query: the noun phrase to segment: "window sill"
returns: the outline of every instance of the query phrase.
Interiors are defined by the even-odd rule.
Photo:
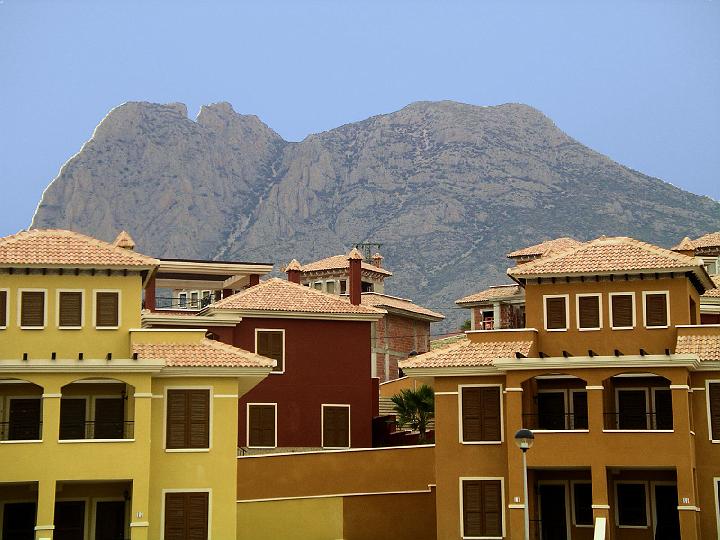
[[[583,332],[598,331],[602,330],[601,326],[600,328],[578,328],[578,331]]]
[[[649,326],[645,325],[645,329],[651,330],[654,329],[667,329],[671,327],[669,325],[659,326]]]
[[[81,326],[58,326],[57,329],[60,330],[81,330],[84,328]]]
[[[191,448],[183,449],[167,449],[166,447],[165,452],[168,453],[206,453],[210,451],[210,448],[196,449],[189,449]]]
[[[117,330],[120,328],[119,326],[107,327],[104,326],[102,327],[95,326],[95,330]]]
[[[285,373],[285,371],[272,371],[271,370],[270,375],[281,375]]]
[[[548,328],[544,329],[548,332],[567,332],[568,330],[568,328],[556,329],[546,329]]]
[[[250,449],[275,449],[279,447],[277,445],[271,446],[252,446],[248,445],[247,448]]]
[[[57,442],[61,444],[92,443],[114,443],[121,442],[119,443],[135,442],[135,439],[61,439]]]
[[[634,330],[635,327],[612,327],[611,325],[611,330]]]
[[[613,429],[603,429],[603,433],[674,433],[674,430],[659,430],[647,429],[643,430],[639,429],[631,430]]]
[[[499,445],[503,444],[503,441],[462,441],[461,439],[460,443],[466,445]]]
[[[44,330],[46,326],[42,325],[44,326],[20,326],[20,329],[23,330]]]
[[[31,440],[14,440],[0,441],[0,444],[24,444],[28,443],[33,444],[42,443],[43,441],[42,439],[38,440],[33,439]]]
[[[540,434],[547,433],[589,433],[589,429],[565,429],[563,430],[533,430],[531,431],[535,434],[540,433]]]

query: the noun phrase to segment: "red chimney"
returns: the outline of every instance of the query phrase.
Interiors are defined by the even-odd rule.
[[[382,261],[384,257],[378,252],[376,252],[372,257],[373,264],[377,267],[380,268],[382,267]]]
[[[349,295],[351,304],[356,305],[361,305],[361,266],[363,257],[357,248],[354,248],[348,255],[349,265]]]
[[[301,282],[301,266],[299,262],[294,258],[288,265],[285,270],[287,277],[288,281],[293,283],[300,284]]]

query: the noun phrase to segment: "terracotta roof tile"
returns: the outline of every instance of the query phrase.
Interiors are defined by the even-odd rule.
[[[336,255],[303,265],[300,269],[304,272],[311,272],[331,270],[349,270],[349,261],[347,255]],[[361,268],[366,271],[378,273],[387,276],[391,276],[392,272],[363,261],[361,264]]]
[[[720,298],[720,275],[716,276],[711,276],[711,279],[714,284],[716,288],[709,289],[701,296],[704,298]]]
[[[442,368],[491,366],[494,360],[501,358],[514,358],[517,351],[527,357],[533,345],[533,340],[510,340],[477,342],[469,340],[462,340],[445,347],[400,361],[399,364],[402,369],[413,368]]]
[[[138,354],[142,358],[165,360],[167,367],[236,367],[259,368],[273,367],[276,361],[266,357],[213,340],[204,339],[195,343],[137,343],[133,345],[133,352]]]
[[[445,318],[443,314],[439,313],[418,305],[408,299],[372,292],[367,293],[362,293],[361,298],[362,305],[385,308],[393,308],[441,320]]]
[[[720,247],[720,231],[716,231],[718,232],[709,233],[702,236],[692,241],[694,248],[715,247]]]
[[[125,268],[157,266],[158,260],[72,231],[47,229],[31,229],[0,239],[0,265],[43,266],[114,267]]]
[[[504,285],[492,286],[484,290],[462,298],[455,301],[455,303],[460,305],[474,303],[490,301],[524,296],[524,291],[518,284],[510,284]]]
[[[671,248],[674,251],[693,251],[695,248],[693,241],[687,236],[682,239],[680,243]]]
[[[126,249],[133,250],[136,245],[134,241],[131,236],[127,232],[123,230],[118,235],[114,241],[112,245]]]
[[[277,278],[272,278],[212,304],[208,309],[225,310],[234,310],[314,313],[341,314],[353,314],[382,315],[386,311],[363,305],[353,305],[348,301],[336,295],[326,293],[312,289],[308,287]]]
[[[515,258],[536,256],[538,257],[579,245],[582,243],[570,237],[561,237],[559,238],[550,240],[531,246],[517,250],[507,254],[507,258]]]
[[[713,335],[684,335],[678,336],[678,338],[675,352],[679,354],[697,354],[701,361],[720,361],[720,333]]]

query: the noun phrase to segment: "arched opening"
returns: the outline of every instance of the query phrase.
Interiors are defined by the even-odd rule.
[[[43,387],[22,379],[9,378],[0,380],[0,441],[38,441],[42,439],[42,401]]]
[[[672,395],[670,388],[670,379],[651,373],[621,373],[608,378],[603,382],[604,390],[605,430],[637,431],[654,430],[673,430],[673,420]]]
[[[543,431],[572,430],[588,430],[588,407],[586,381],[576,376],[564,374],[547,374],[528,379],[522,384],[523,392],[523,426],[529,429]]]
[[[134,396],[134,386],[115,379],[91,378],[74,381],[64,386],[61,391],[59,440],[82,440],[86,439],[105,440],[133,439]]]

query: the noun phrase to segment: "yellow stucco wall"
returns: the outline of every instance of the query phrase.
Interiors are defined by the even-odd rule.
[[[239,503],[237,505],[237,540],[343,540],[343,497],[329,497],[325,498]]]

